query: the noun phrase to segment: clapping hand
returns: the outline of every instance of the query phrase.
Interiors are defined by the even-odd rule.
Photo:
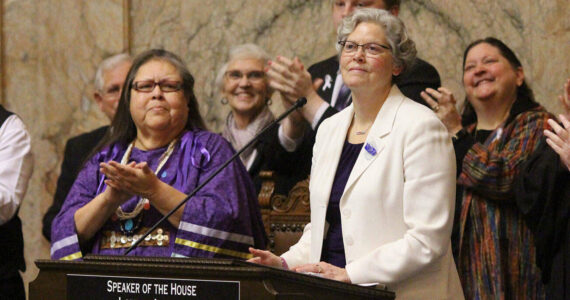
[[[159,181],[159,180],[150,168],[146,162],[136,163],[134,162],[124,165],[114,161],[110,161],[107,163],[100,163],[100,171],[108,178],[104,181],[108,186],[116,190],[133,195],[137,195],[146,198],[151,198]]]
[[[270,87],[282,93],[287,100],[294,102],[299,98],[306,97],[311,93],[315,93],[311,76],[299,59],[296,57],[292,60],[286,57],[278,56],[275,61],[269,61],[266,73],[268,74]]]
[[[559,98],[565,110],[565,114],[559,114],[559,120],[563,125],[558,124],[555,120],[551,119],[548,120],[548,124],[551,126],[552,130],[545,130],[544,133],[547,138],[546,142],[560,156],[562,164],[570,171],[570,79],[568,79],[564,86],[564,93]]]
[[[420,94],[421,96],[429,105],[446,127],[451,135],[454,135],[462,129],[461,121],[461,117],[456,107],[456,100],[455,100],[452,92],[448,89],[444,87],[440,87],[437,91],[433,89],[428,88]]]
[[[268,66],[265,71],[268,76],[270,87],[280,93],[282,97],[284,106],[287,110],[300,98],[305,97],[308,102],[305,106],[289,115],[283,122],[283,129],[286,136],[293,139],[297,139],[301,137],[305,130],[306,120],[310,123],[312,122],[315,112],[323,101],[318,95],[316,91],[323,81],[320,79],[312,80],[311,76],[300,60],[296,57],[292,60],[282,56],[278,56],[275,61],[268,62]]]

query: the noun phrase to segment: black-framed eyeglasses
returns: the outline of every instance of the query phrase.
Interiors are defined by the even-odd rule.
[[[391,49],[390,47],[385,45],[374,43],[359,44],[355,42],[351,41],[338,41],[338,44],[342,46],[343,53],[348,54],[355,54],[361,46],[367,56],[372,57],[377,57],[386,50],[390,51]]]
[[[148,93],[153,91],[158,84],[160,91],[167,93],[170,92],[176,92],[182,89],[182,83],[178,81],[163,80],[158,82],[151,80],[144,81],[138,81],[133,83],[133,89],[139,92]]]
[[[225,75],[229,80],[233,81],[237,81],[241,80],[245,75],[247,79],[252,82],[258,82],[264,79],[265,77],[265,72],[263,71],[251,71],[245,74],[238,70],[230,70],[225,73]]]

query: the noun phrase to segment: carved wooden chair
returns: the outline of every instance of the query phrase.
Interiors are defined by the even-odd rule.
[[[305,225],[310,222],[309,182],[309,178],[299,182],[289,191],[288,195],[275,194],[275,179],[272,171],[263,171],[259,174],[263,181],[258,197],[265,229],[269,238],[269,250],[278,255],[285,252],[300,239]]]

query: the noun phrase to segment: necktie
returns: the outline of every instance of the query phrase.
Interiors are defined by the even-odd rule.
[[[335,104],[334,107],[339,111],[343,109],[350,104],[350,96],[351,92],[349,88],[343,83],[339,91],[339,93]]]

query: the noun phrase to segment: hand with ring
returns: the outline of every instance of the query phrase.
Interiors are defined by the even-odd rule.
[[[555,120],[551,119],[548,120],[548,124],[551,126],[552,130],[545,130],[544,133],[547,138],[546,141],[551,148],[560,156],[561,162],[570,172],[570,120],[566,118],[563,114],[559,114],[559,119],[563,125],[559,125]]]
[[[317,263],[316,265],[315,263],[316,271],[312,273],[315,273],[319,274],[323,273],[323,268]]]
[[[563,95],[559,96],[560,101],[564,108],[566,114],[560,114],[559,117],[560,124],[554,120],[550,119],[549,118],[548,123],[552,129],[550,130],[545,130],[544,133],[547,138],[546,143],[561,157],[561,162],[570,172],[570,79],[568,79],[564,86],[564,90]]]
[[[450,134],[454,135],[462,129],[461,121],[461,117],[456,107],[456,100],[455,100],[452,92],[448,89],[444,87],[441,87],[436,90],[429,88],[421,92],[421,96],[433,110],[446,127]]]
[[[290,269],[297,272],[310,272],[320,274],[325,278],[331,279],[344,282],[351,283],[351,281],[346,270],[325,262],[320,262],[316,264],[312,263],[313,264],[306,264],[297,266]]]

